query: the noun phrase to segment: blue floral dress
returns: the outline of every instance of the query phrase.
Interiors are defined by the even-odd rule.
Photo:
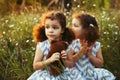
[[[76,80],[74,76],[72,76],[72,74],[67,70],[69,69],[65,69],[63,74],[62,72],[62,74],[55,77],[49,74],[49,70],[48,72],[49,66],[47,69],[43,70],[37,70],[26,80]],[[42,51],[44,55],[43,60],[46,60],[46,57],[50,49],[50,44],[48,40],[41,42],[37,44],[38,46],[39,44],[40,48]],[[80,79],[80,76],[79,77]],[[82,80],[82,79],[81,78],[81,80]]]
[[[95,66],[94,66],[86,55],[83,55],[75,64],[73,68],[70,69],[70,72],[76,76],[76,77],[80,75],[81,75],[84,80],[115,80],[115,78],[113,74],[107,70],[102,68],[95,68]],[[72,48],[76,54],[80,49],[80,47],[81,45],[79,40],[74,40],[70,46],[69,45],[68,51]],[[95,57],[96,55],[96,54],[98,50],[100,47],[100,43],[98,42],[96,42],[92,50],[92,53]],[[75,79],[78,80],[82,80],[79,78]]]

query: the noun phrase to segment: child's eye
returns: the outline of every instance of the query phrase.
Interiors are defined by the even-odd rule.
[[[45,26],[46,29],[49,29],[49,26]]]
[[[59,27],[55,26],[53,26],[53,29],[59,29]]]
[[[72,25],[75,27],[80,27],[75,24]]]

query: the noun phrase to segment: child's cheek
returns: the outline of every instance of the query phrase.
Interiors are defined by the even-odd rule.
[[[80,37],[81,33],[81,30],[79,28],[75,30],[75,33],[76,37]]]

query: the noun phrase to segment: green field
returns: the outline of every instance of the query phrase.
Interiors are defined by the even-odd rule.
[[[39,23],[41,23],[41,17],[44,12],[48,12],[49,11],[45,8],[36,8],[38,9],[38,13],[37,11],[30,11],[10,12],[9,13],[0,15],[0,80],[26,80],[34,71],[32,67],[32,64],[34,56],[36,44],[34,43],[32,35],[32,30],[35,25]],[[65,12],[67,11],[62,11],[66,14],[67,20],[67,26],[72,26],[71,23],[71,17],[73,13],[79,12],[83,10],[87,13],[89,13],[95,16],[98,22],[100,29],[101,34],[101,38],[99,40],[101,43],[102,51],[105,63],[104,66],[105,69],[107,69],[113,73],[117,78],[117,80],[119,80],[120,78],[120,10],[116,9],[96,9],[88,10],[85,5],[85,8],[83,9],[79,9],[79,5],[78,7],[74,7],[73,10],[69,13]]]

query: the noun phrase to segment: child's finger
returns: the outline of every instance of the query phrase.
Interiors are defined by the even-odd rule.
[[[67,56],[67,54],[63,54],[61,55],[62,57]]]
[[[68,54],[74,54],[74,50],[71,48]]]
[[[60,53],[58,52],[56,52],[55,55],[60,55]]]
[[[62,57],[62,59],[67,59],[67,57]]]
[[[65,54],[66,52],[67,51],[63,50],[62,49],[61,54]]]

